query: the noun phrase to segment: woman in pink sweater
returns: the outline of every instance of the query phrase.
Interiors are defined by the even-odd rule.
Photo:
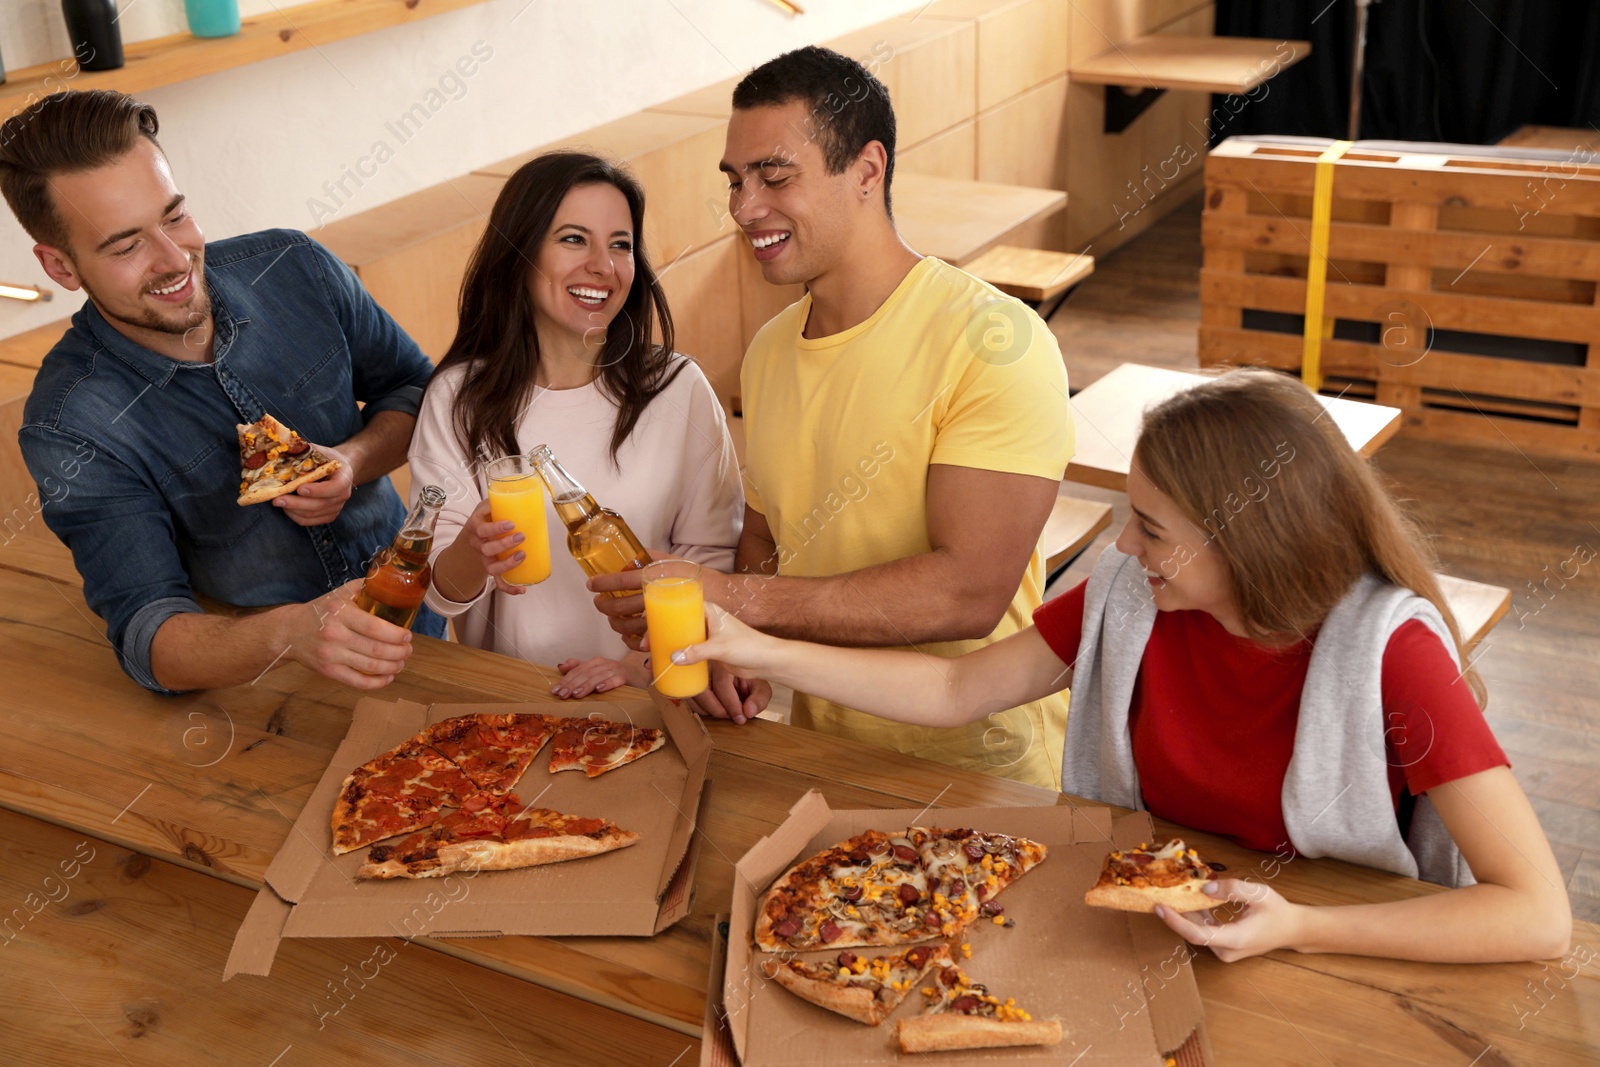
[[[644,251],[643,192],[634,178],[615,164],[587,154],[560,151],[532,159],[507,180],[463,280],[458,333],[427,388],[409,453],[414,491],[429,483],[444,487],[449,500],[438,521],[428,606],[453,620],[458,641],[538,663],[558,663],[563,674],[551,686],[563,698],[651,680],[642,655],[628,650],[593,604],[583,570],[563,549],[565,531],[547,500],[553,567],[547,581],[524,589],[497,579],[522,560],[521,535],[490,519],[484,470],[487,461],[546,445],[600,503],[619,512],[652,554],[688,558],[714,569],[731,570],[744,508],[739,471],[719,401],[697,364],[673,350],[673,326],[662,289]]]

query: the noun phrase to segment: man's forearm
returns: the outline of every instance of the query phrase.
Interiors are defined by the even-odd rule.
[[[361,485],[387,474],[406,462],[407,452],[416,421],[414,416],[396,411],[382,411],[373,416],[369,423],[346,441],[335,446],[350,460],[354,484]]]
[[[838,576],[809,578],[737,574],[729,577],[727,592],[718,603],[747,624],[774,636],[861,647],[890,646],[980,638],[992,632],[1015,590],[1007,590],[1002,601],[998,591],[972,588],[956,558],[938,551],[907,557]]]
[[[286,660],[289,652],[285,611],[310,610],[304,605],[295,605],[237,618],[214,614],[186,613],[174,615],[161,624],[152,640],[150,652],[151,673],[162,687],[174,690],[213,689],[252,682],[273,665]]]

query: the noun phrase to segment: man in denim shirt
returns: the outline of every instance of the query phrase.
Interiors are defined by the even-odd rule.
[[[25,408],[20,447],[39,488],[46,523],[71,549],[90,606],[101,615],[124,671],[149,690],[168,692],[248,683],[279,662],[294,660],[352,686],[375,689],[391,681],[410,653],[410,632],[350,607],[368,558],[392,540],[405,514],[386,473],[403,462],[431,363],[336,258],[299,231],[264,231],[207,244],[178,191],[158,142],[155,111],[117,92],[94,91],[50,96],[0,126],[0,186],[49,276],[68,290],[83,288],[89,299],[43,363]],[[342,463],[337,473],[265,505],[239,507],[240,461],[235,424],[252,422],[270,413]],[[202,612],[196,593],[235,605],[283,607],[235,618]]]

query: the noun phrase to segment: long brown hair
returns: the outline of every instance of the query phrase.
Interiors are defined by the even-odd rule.
[[[647,406],[683,369],[672,365],[674,331],[664,292],[646,254],[644,231],[644,191],[634,177],[617,164],[586,153],[551,152],[531,159],[510,177],[493,206],[486,229],[469,262],[460,295],[458,332],[439,365],[439,372],[458,365],[465,369],[452,414],[456,435],[469,457],[509,455],[519,451],[515,428],[531,402],[540,355],[528,278],[564,197],[576,186],[607,183],[620,191],[628,203],[632,221],[635,277],[621,309],[609,326],[600,358],[599,385],[619,408],[610,444],[612,463]],[[660,321],[660,344],[654,342],[654,326]]]
[[[49,191],[49,179],[56,174],[81,172],[110,165],[132,150],[141,136],[160,150],[156,135],[160,126],[154,108],[118,91],[96,89],[84,91],[61,91],[44,97],[0,125],[0,190],[23,229],[37,242],[68,251],[68,228]]]
[[[1487,699],[1482,681],[1470,666],[1455,619],[1439,588],[1432,553],[1416,525],[1400,511],[1365,459],[1357,454],[1314,396],[1298,381],[1269,369],[1235,369],[1159,403],[1146,414],[1133,462],[1155,487],[1168,496],[1220,551],[1230,570],[1233,595],[1248,635],[1269,642],[1285,632],[1303,636],[1318,628],[1355,581],[1367,570],[1428,600],[1439,610],[1455,643],[1465,678],[1481,706]]]

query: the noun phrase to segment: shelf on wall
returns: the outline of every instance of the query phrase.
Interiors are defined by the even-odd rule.
[[[188,33],[124,44],[125,67],[111,71],[80,71],[71,57],[11,72],[0,90],[0,118],[9,117],[45,95],[64,89],[113,89],[132,94],[226,70],[486,2],[482,0],[317,0],[244,18],[238,35],[219,38],[198,38]]]
[[[1070,67],[1069,74],[1073,81],[1102,85],[1233,94],[1245,94],[1310,54],[1309,41],[1274,41],[1262,38],[1208,37],[1157,34],[1139,37],[1107,50]]]

